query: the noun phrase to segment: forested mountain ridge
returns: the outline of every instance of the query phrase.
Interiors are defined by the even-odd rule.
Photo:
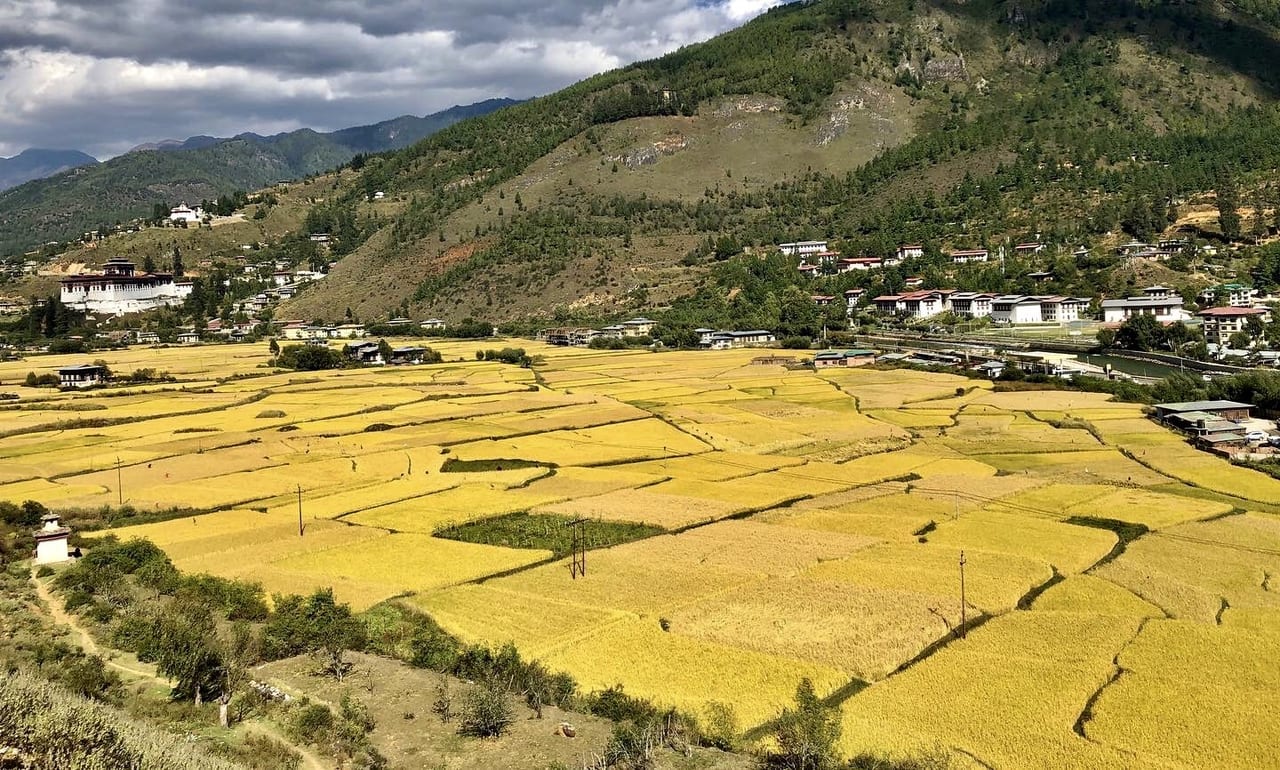
[[[98,164],[98,160],[92,156],[76,150],[53,150],[30,148],[10,158],[0,158],[0,191],[19,185],[31,180],[43,178],[67,169],[81,166]]]
[[[1277,36],[1274,3],[826,0],[781,6],[732,32],[666,56],[601,75],[499,114],[464,122],[365,168],[343,202],[364,243],[341,260],[326,283],[283,309],[306,318],[349,307],[366,316],[405,311],[450,317],[474,313],[501,319],[619,313],[710,291],[719,310],[699,311],[708,325],[748,321],[723,306],[736,287],[715,267],[734,251],[807,236],[832,238],[847,253],[883,254],[901,242],[925,241],[937,247],[993,244],[1012,237],[1086,243],[1126,232],[1155,236],[1184,207],[1231,177],[1246,205],[1270,209],[1265,174],[1277,166]],[[1119,293],[1131,278],[1087,263],[1069,268],[1061,289]],[[971,288],[1003,289],[1005,275],[975,267],[954,281]],[[364,203],[372,190],[386,190],[396,201]]]
[[[332,169],[363,153],[377,153],[404,147],[463,119],[486,114],[518,102],[507,99],[493,99],[471,105],[455,107],[423,117],[403,116],[375,124],[322,133],[307,129],[267,136],[246,133],[225,139],[203,136],[148,145],[94,166],[79,167],[44,179],[38,179],[0,193],[0,254],[18,251],[52,240],[68,240],[102,224],[150,214],[154,203],[196,202]]]

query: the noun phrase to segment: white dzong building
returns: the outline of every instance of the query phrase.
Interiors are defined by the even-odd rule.
[[[161,307],[182,304],[191,293],[192,284],[188,282],[176,282],[171,274],[136,274],[134,263],[124,259],[114,258],[105,263],[103,272],[70,276],[61,279],[60,299],[64,305],[89,313],[117,315],[146,311]]]

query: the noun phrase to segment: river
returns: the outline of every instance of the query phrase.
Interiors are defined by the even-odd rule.
[[[1158,363],[1143,361],[1138,361],[1109,355],[1091,354],[1081,354],[1075,357],[1080,361],[1102,367],[1109,365],[1115,371],[1139,377],[1162,379],[1179,371],[1178,368]],[[1198,376],[1197,373],[1187,370],[1192,374]]]

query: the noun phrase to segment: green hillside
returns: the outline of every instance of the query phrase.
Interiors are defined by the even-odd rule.
[[[516,102],[505,99],[494,99],[421,117],[405,116],[375,124],[344,129],[325,134],[306,129],[265,137],[247,133],[224,141],[201,137],[195,148],[130,152],[98,165],[78,168],[0,192],[0,254],[17,252],[53,240],[68,240],[102,224],[151,215],[153,204],[209,201],[238,190],[250,190],[336,168],[361,153],[377,153],[404,147],[459,121],[491,112]]]
[[[303,317],[324,316],[349,306],[367,318],[406,307],[416,314],[510,319],[531,315],[602,315],[628,308],[660,306],[702,290],[706,308],[733,292],[718,264],[734,250],[808,236],[833,238],[845,252],[879,254],[900,242],[923,240],[942,248],[1023,238],[1099,243],[1131,234],[1153,236],[1229,177],[1248,205],[1269,209],[1267,176],[1276,166],[1277,33],[1275,3],[827,0],[784,6],[707,43],[592,78],[550,96],[453,127],[367,167],[344,199],[368,240],[341,261],[328,282],[283,310]],[[1097,292],[1122,276],[1084,265],[1057,288]],[[977,289],[1002,283],[1002,275],[974,268],[956,281]],[[391,193],[386,201],[364,203],[372,189]],[[705,321],[733,320],[706,309]]]

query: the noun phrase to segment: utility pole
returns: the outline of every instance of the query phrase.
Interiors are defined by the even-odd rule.
[[[584,518],[579,518],[565,524],[573,528],[572,535],[572,549],[571,578],[575,580],[579,576],[586,576],[586,555],[587,547],[585,526],[588,520]]]
[[[962,639],[967,637],[966,616],[965,568],[966,561],[963,549],[960,553],[959,564],[960,576],[961,614],[961,621],[960,630]]]
[[[298,523],[299,535],[301,538],[304,534],[303,512],[302,507],[302,493],[300,483],[297,487],[298,511]]]
[[[116,457],[117,483],[118,495],[118,506],[122,508],[123,502],[122,479],[121,466],[118,454]]]

